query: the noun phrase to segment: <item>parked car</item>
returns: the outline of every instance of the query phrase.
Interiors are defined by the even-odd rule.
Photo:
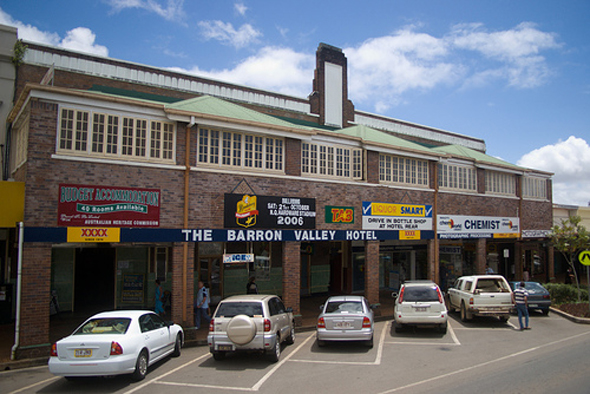
[[[258,351],[268,354],[272,362],[277,362],[280,358],[282,342],[294,343],[295,337],[295,325],[292,308],[286,308],[278,296],[252,294],[229,297],[221,301],[217,307],[210,323],[210,330],[208,336],[208,342],[209,348],[215,360],[222,360],[229,353],[241,351]]]
[[[498,317],[500,321],[507,322],[513,309],[512,296],[512,292],[509,284],[503,276],[499,275],[474,275],[459,277],[448,291],[449,305],[449,309],[454,311],[459,310],[462,321],[467,322],[472,320],[474,316],[483,316]]]
[[[50,358],[48,364],[50,372],[59,376],[64,376],[70,380],[78,377],[103,376],[126,374],[131,374],[135,380],[142,380],[147,373],[148,367],[160,360],[170,355],[179,357],[184,341],[184,335],[182,327],[172,322],[166,322],[158,315],[151,311],[139,310],[119,310],[100,313],[91,317],[82,324],[70,335],[58,341],[52,345]]]
[[[525,282],[525,289],[529,292],[528,301],[528,310],[540,310],[544,315],[548,315],[551,304],[551,299],[549,291],[544,287],[540,284],[536,282]],[[519,287],[520,282],[510,282],[510,285],[513,290]]]
[[[325,346],[326,341],[364,341],[368,347],[373,347],[374,321],[373,305],[372,307],[364,296],[352,296],[335,296],[331,297],[320,307],[321,312],[318,318],[316,333],[316,337],[318,346]]]
[[[396,299],[394,303],[394,311],[395,331],[400,332],[405,326],[424,326],[437,327],[441,333],[446,333],[448,324],[447,322],[448,314],[444,299],[444,295],[437,284],[431,281],[407,281],[400,286],[399,293],[392,294]]]

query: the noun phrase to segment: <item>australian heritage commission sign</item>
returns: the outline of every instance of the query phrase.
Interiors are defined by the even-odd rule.
[[[161,195],[159,189],[150,189],[110,186],[66,184],[60,184],[58,198],[58,226],[79,227],[160,227],[160,209]]]

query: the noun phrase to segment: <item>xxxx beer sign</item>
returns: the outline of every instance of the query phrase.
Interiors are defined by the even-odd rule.
[[[67,242],[120,242],[120,228],[97,228],[75,227],[68,227],[67,232]]]
[[[255,196],[244,195],[242,200],[238,201],[236,205],[236,214],[235,212],[236,224],[242,227],[248,228],[256,225],[257,220],[256,220],[259,213],[257,209],[257,197]]]

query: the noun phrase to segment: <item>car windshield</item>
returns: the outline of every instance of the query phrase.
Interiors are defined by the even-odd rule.
[[[430,286],[421,286],[417,287],[409,286],[404,289],[403,298],[403,302],[438,302],[439,298],[436,287]]]
[[[131,319],[127,318],[97,318],[89,320],[85,323],[75,331],[73,335],[104,334],[125,334],[130,324]]]
[[[330,313],[362,313],[363,311],[362,303],[358,301],[332,301],[327,304],[325,309],[325,313],[329,314]]]
[[[529,293],[533,294],[540,293],[544,293],[546,290],[543,286],[538,283],[534,282],[526,282],[525,284],[525,288]]]
[[[262,303],[258,302],[222,302],[219,306],[216,312],[215,317],[233,317],[237,315],[246,315],[250,317],[261,316],[263,315]]]

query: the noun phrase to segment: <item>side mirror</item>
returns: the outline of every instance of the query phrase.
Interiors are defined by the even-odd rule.
[[[396,299],[398,297],[398,293],[396,292],[392,292],[391,294],[392,298]]]
[[[287,313],[291,313],[293,312],[293,308],[291,307],[287,307],[286,310]]]
[[[321,310],[323,310],[324,306],[324,304],[321,304],[319,308]]]
[[[368,307],[370,307],[370,309],[374,310],[378,308],[381,305],[378,303],[376,304],[372,304]]]

